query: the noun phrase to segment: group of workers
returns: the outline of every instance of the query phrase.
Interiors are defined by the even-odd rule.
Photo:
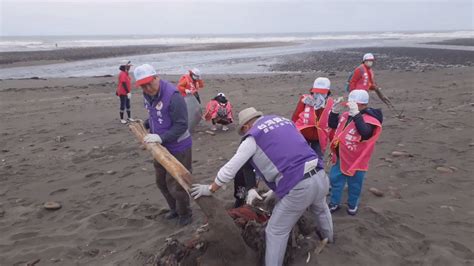
[[[234,195],[236,199],[236,207],[245,204],[251,204],[257,199],[276,198],[277,202],[265,230],[266,246],[265,265],[282,265],[289,235],[294,225],[307,209],[313,214],[321,236],[333,242],[333,225],[331,213],[340,209],[343,189],[347,182],[348,188],[347,214],[356,215],[363,183],[376,142],[381,133],[383,119],[381,110],[369,107],[369,91],[378,89],[375,83],[372,68],[375,59],[372,54],[365,54],[361,65],[355,70],[349,81],[349,94],[346,101],[341,97],[334,99],[331,94],[330,79],[318,76],[308,94],[301,95],[291,120],[281,116],[264,114],[251,106],[239,112],[237,130],[242,140],[235,154],[219,171],[211,184],[193,184],[190,193],[194,199],[204,196],[210,196],[226,184],[234,180]],[[149,132],[143,140],[147,143],[159,143],[169,150],[188,170],[192,172],[192,138],[187,126],[186,104],[182,96],[192,94],[199,98],[197,92],[203,85],[199,72],[193,69],[179,81],[178,89],[171,83],[160,78],[152,66],[145,64],[134,68],[135,83],[142,89],[149,117],[144,123]],[[178,225],[187,225],[193,221],[188,194],[159,163],[155,161],[156,182],[170,208],[165,219],[177,219]],[[205,118],[213,122],[213,130],[219,122],[226,131],[227,125],[233,122],[232,108],[224,93],[220,93],[207,104]],[[270,190],[260,195],[257,188],[257,178],[264,181]],[[331,160],[332,166],[328,176],[324,170],[325,160]],[[329,147],[329,158],[324,157]],[[124,89],[130,89],[129,83]]]

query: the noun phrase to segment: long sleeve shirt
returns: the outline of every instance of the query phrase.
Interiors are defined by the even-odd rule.
[[[183,97],[177,92],[172,95],[170,102],[169,109],[169,113],[173,122],[173,123],[170,129],[164,133],[160,135],[163,143],[172,142],[176,141],[177,139],[185,133],[188,128],[187,115],[188,117],[187,111],[186,104]],[[145,99],[150,103],[154,102],[155,97],[159,97],[159,94],[152,96],[144,94]],[[149,123],[148,118],[145,122],[145,128],[149,129]]]

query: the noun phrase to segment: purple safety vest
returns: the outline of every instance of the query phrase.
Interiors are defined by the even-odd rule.
[[[269,115],[258,119],[244,137],[253,136],[257,145],[257,152],[252,156],[251,163],[259,176],[263,177],[268,186],[281,198],[282,198],[297,184],[304,178],[305,163],[312,160],[317,159],[317,155],[294,125],[290,120],[279,116]]]
[[[159,84],[160,89],[158,97],[155,98],[151,104],[145,99],[145,107],[148,111],[149,115],[150,133],[161,135],[167,131],[172,127],[173,123],[169,111],[169,107],[171,100],[172,95],[175,93],[179,93],[174,85],[167,81],[160,79]],[[191,136],[188,130],[175,141],[161,144],[168,149],[170,153],[175,154],[184,151],[192,146],[192,141]]]

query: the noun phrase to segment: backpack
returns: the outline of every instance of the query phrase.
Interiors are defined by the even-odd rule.
[[[354,70],[353,72],[351,72],[346,82],[345,87],[345,91],[348,92],[350,91],[350,82],[354,74]]]
[[[227,107],[226,109],[227,105],[227,104],[222,105],[222,104],[219,103],[218,105],[217,116],[222,118],[226,118],[228,114]]]

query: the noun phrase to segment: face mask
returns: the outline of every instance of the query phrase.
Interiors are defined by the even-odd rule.
[[[374,62],[372,61],[366,61],[365,63],[368,67],[372,67]]]
[[[317,110],[325,107],[326,101],[325,95],[317,93],[318,94],[313,94],[312,97],[306,97],[304,100],[304,104],[312,106],[315,110]]]

